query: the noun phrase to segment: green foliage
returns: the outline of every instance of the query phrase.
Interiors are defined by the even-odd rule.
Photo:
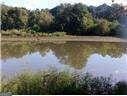
[[[34,24],[32,28],[32,30],[36,31],[37,32],[41,31],[40,30],[40,29],[39,25],[35,24]]]
[[[106,20],[103,19],[98,21],[98,26],[97,24],[98,31],[99,33],[97,34],[104,35],[109,35],[110,31],[110,22],[109,22]]]
[[[2,20],[1,28],[2,30],[21,29],[29,29],[35,31],[38,35],[38,31],[40,35],[43,32],[49,33],[50,32],[58,31],[62,32],[61,31],[67,32],[67,34],[76,35],[111,35],[113,36],[117,34],[118,27],[119,23],[118,22],[121,15],[120,11],[121,12],[125,12],[123,11],[123,7],[117,4],[112,4],[114,5],[109,6],[105,4],[95,7],[91,6],[89,7],[80,3],[76,4],[62,4],[50,10],[46,9],[38,10],[40,9],[32,10],[28,10],[24,8],[12,7],[11,7],[4,5],[1,6],[1,22]]]
[[[2,5],[2,7],[1,14],[2,12],[1,17],[2,23],[1,28],[5,30],[10,29],[19,29],[26,28],[27,27],[28,17],[28,10],[24,8],[10,7],[8,7],[4,5]]]
[[[65,36],[67,34],[64,32],[55,32],[51,34],[54,36]]]
[[[75,73],[68,73],[67,71],[59,72],[55,70],[48,70],[50,71],[45,71],[37,73],[32,74],[30,73],[21,74],[13,79],[10,79],[12,80],[6,82],[2,82],[1,88],[2,90],[2,92],[12,92],[13,95],[43,95],[48,94],[46,95],[52,94],[50,95],[57,94],[65,94],[69,95],[73,94],[77,95],[76,94],[80,95],[81,94],[104,94],[102,95],[111,94],[127,94],[127,85],[126,81],[125,83],[120,82],[115,85],[112,84],[112,82],[111,78],[98,77],[94,77],[88,74],[80,75],[79,74],[74,72]]]
[[[29,13],[29,19],[28,26],[32,29],[38,32],[39,31],[48,31],[52,28],[50,28],[53,22],[53,18],[54,18],[51,13],[47,10],[41,10],[41,11],[37,9],[38,10],[32,11]]]
[[[87,30],[91,28],[94,22],[93,23],[93,19],[90,13],[88,12],[87,7],[88,6],[83,6],[85,5],[78,3],[80,4],[71,5],[67,4],[69,5],[65,5],[65,7],[63,11],[63,12],[60,13],[56,18],[56,25],[54,26],[57,26],[57,29],[62,31],[64,30],[68,33],[66,34],[79,35],[83,35],[86,33],[83,33],[89,31]]]
[[[101,35],[106,36],[112,35],[113,36],[117,35],[117,31],[119,26],[119,24],[116,20],[112,22],[109,21],[105,19],[98,19],[100,20],[96,20],[94,25],[91,29],[92,33],[92,35],[98,35],[103,36]]]
[[[101,18],[106,19],[110,21],[117,20],[119,20],[120,17],[122,12],[124,12],[123,9],[124,11],[124,7],[116,3],[117,4],[112,4],[111,6],[104,4],[101,5],[96,7],[92,6],[89,7],[89,11],[92,13],[93,17],[101,19]]]

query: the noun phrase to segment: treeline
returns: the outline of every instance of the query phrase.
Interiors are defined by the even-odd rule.
[[[122,10],[124,10],[125,9],[121,6],[117,4],[112,4],[114,5],[109,6],[105,4],[102,5],[97,7],[91,6],[87,6],[80,3],[72,5],[73,4],[62,4],[52,9],[44,9],[38,10],[40,9],[33,10],[29,10],[25,8],[13,7],[8,6],[4,5],[1,6],[1,24],[1,29],[7,31],[5,30],[18,29],[16,30],[24,29],[31,30],[35,32],[45,32],[50,33],[58,31],[62,32],[66,32],[66,34],[73,35],[116,35],[117,32],[119,27],[119,18],[121,14]]]

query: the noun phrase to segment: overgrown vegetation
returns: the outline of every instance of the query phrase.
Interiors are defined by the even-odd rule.
[[[42,37],[40,36],[47,37],[57,37],[66,36],[66,32],[51,32],[53,33],[49,32],[37,32],[33,30],[23,29],[18,30],[16,29],[12,29],[10,30],[5,30],[7,31],[2,30],[1,33],[3,36],[17,37]]]
[[[109,6],[105,4],[102,5],[97,7],[91,6],[87,6],[80,3],[72,5],[70,4],[62,4],[50,10],[48,9],[44,9],[38,10],[40,9],[32,10],[28,10],[25,8],[12,7],[4,5],[1,6],[2,10],[1,11],[1,29],[6,31],[6,30],[10,30],[14,29],[21,30],[25,29],[26,30],[32,30],[32,33],[38,34],[38,33],[42,35],[43,31],[44,32],[47,34],[54,32],[62,32],[66,32],[66,34],[75,35],[98,35],[102,36],[103,35],[113,35],[111,36],[117,35],[117,32],[120,24],[119,23],[119,19],[122,14],[122,13],[119,12],[124,12],[124,10],[123,6],[116,4]],[[4,34],[10,34],[11,30]],[[55,33],[55,34],[60,35],[60,33],[59,34]],[[24,34],[25,33],[21,33],[22,34]],[[19,34],[20,34],[20,32],[18,33]]]
[[[2,82],[2,92],[12,92],[12,94],[21,94],[19,95],[23,94],[28,95],[33,94],[31,95],[37,94],[35,95],[44,94],[75,94],[73,95],[79,94],[77,95],[84,94],[127,94],[127,83],[125,82],[119,82],[114,85],[113,86],[111,78],[97,77],[93,77],[92,75],[86,74],[82,75],[77,73],[76,72],[71,74],[66,71],[62,72],[59,72],[55,70],[51,70],[53,71],[45,71],[33,74],[29,73],[22,74],[7,82]]]

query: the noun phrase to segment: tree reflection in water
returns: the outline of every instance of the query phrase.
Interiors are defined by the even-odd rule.
[[[7,43],[2,42],[1,47],[2,53],[1,51],[2,57],[0,58],[5,59],[11,58],[13,57],[17,58],[21,58],[22,56],[36,52],[39,52],[42,56],[46,56],[44,55],[51,50],[52,50],[53,54],[58,58],[61,63],[68,64],[73,67],[77,69],[80,69],[85,66],[86,63],[88,59],[92,54],[96,53],[102,55],[104,58],[107,55],[111,56],[113,58],[119,58],[124,54],[126,53],[126,47],[127,44],[123,43],[108,43],[86,42],[66,42],[62,43],[44,42],[39,43],[37,42],[17,42]]]

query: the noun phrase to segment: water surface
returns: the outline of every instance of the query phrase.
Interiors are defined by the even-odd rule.
[[[69,42],[71,41],[67,42],[38,42],[40,43],[34,42],[2,42],[1,46],[2,54],[1,60],[2,66],[2,76],[5,77],[12,77],[17,74],[19,74],[25,71],[27,71],[36,72],[54,68],[60,71],[64,70],[68,70],[72,72],[75,71],[86,73],[86,72],[91,74],[94,76],[101,76],[108,77],[110,76],[114,78],[118,81],[124,80],[127,81],[127,54],[126,52],[127,44],[123,43],[110,43],[90,42],[81,42],[77,41]]]

